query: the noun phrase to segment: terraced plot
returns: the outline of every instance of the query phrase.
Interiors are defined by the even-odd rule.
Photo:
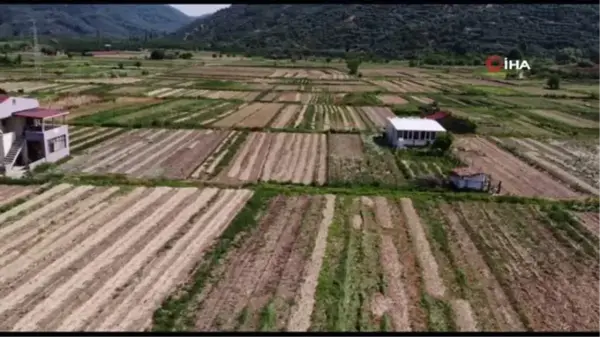
[[[249,222],[243,232],[232,232],[217,261],[202,263],[202,271],[193,277],[207,281],[186,288],[186,300],[174,298],[155,314],[154,331],[172,329],[200,331],[218,329],[232,331],[511,331],[535,330],[583,331],[595,329],[599,308],[597,282],[598,237],[587,231],[577,220],[557,216],[566,213],[562,208],[488,202],[448,202],[423,199],[321,195],[278,195],[267,198],[262,196],[267,208],[256,207],[244,216]],[[177,305],[177,312],[168,311]]]
[[[562,140],[555,140],[549,139],[544,141],[528,138],[520,138],[493,138],[493,140],[503,145],[513,149],[533,164],[548,172],[566,184],[574,187],[587,194],[598,195],[599,183],[599,170],[598,166],[599,156],[599,150],[597,142],[593,141]]]
[[[111,331],[143,330],[151,325],[153,313],[176,286],[187,280],[187,276],[214,239],[220,235],[252,195],[252,191],[240,189],[232,190],[185,188],[176,189],[167,187],[147,188],[76,186],[60,184],[1,214],[0,244],[0,329],[7,331]]]
[[[144,130],[131,130],[103,142],[87,150],[81,155],[62,165],[60,169],[66,172],[87,174],[96,173],[115,173],[141,177],[179,179],[184,179],[191,175],[228,136],[229,131],[207,130],[184,130],[146,129]]]
[[[268,125],[275,117],[284,106],[284,104],[276,103],[260,103],[256,102],[245,105],[227,115],[223,115],[218,121],[212,124],[212,126],[220,128],[238,127],[247,128],[262,128]]]
[[[395,187],[406,184],[406,179],[398,167],[392,154],[386,148],[381,148],[375,144],[371,136],[363,135],[365,136],[346,134],[330,134],[328,138],[329,145],[328,172],[328,185],[334,185],[349,186],[366,184],[366,185]]]
[[[236,184],[247,182],[267,181],[288,182],[306,184],[316,183],[320,185],[325,183],[327,165],[326,156],[327,150],[326,135],[322,134],[287,133],[267,133],[257,132],[250,134],[226,168],[215,178],[215,182]]]
[[[157,126],[180,125],[183,129],[186,126],[192,126],[207,125],[227,114],[235,112],[236,108],[239,104],[232,102],[216,100],[196,99],[174,99],[169,100],[159,101],[153,104],[142,107],[138,106],[127,106],[95,113],[76,119],[74,123],[81,125],[121,126],[125,127],[130,126]]]
[[[457,139],[454,143],[455,150],[458,157],[467,165],[483,169],[486,173],[490,174],[495,183],[502,181],[502,194],[510,194],[524,196],[534,196],[554,198],[578,198],[582,195],[569,188],[547,174],[536,169],[523,162],[511,154],[499,148],[492,143],[480,137],[463,137]]]

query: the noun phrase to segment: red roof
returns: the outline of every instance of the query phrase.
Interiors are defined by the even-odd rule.
[[[10,96],[6,95],[0,95],[0,103],[2,103],[10,98]]]
[[[42,119],[47,118],[56,117],[68,114],[68,112],[59,110],[48,109],[42,108],[34,108],[31,109],[20,111],[13,113],[14,116],[23,117]]]
[[[442,119],[448,116],[449,114],[449,113],[441,111],[439,111],[430,115],[425,116],[424,118],[428,119],[432,119],[437,120]]]
[[[451,171],[453,175],[462,176],[460,177],[469,176],[473,176],[485,173],[480,169],[475,168],[471,167],[458,167],[460,168],[456,168]]]
[[[94,51],[90,53],[93,55],[110,55],[119,54],[119,51]]]

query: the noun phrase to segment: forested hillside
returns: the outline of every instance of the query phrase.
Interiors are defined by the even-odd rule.
[[[449,52],[458,54],[475,53],[504,52],[517,47],[530,55],[541,56],[550,56],[559,50],[566,49],[585,57],[591,58],[598,53],[599,5],[534,4],[515,4],[511,5],[233,5],[210,16],[195,21],[176,32],[179,38],[196,41],[205,48],[288,55],[297,52],[308,54],[358,52],[363,51],[387,58],[410,57],[416,54]]]
[[[6,38],[23,37],[32,37],[32,19],[35,19],[39,36],[64,37],[94,37],[98,35],[103,37],[126,38],[133,36],[142,36],[151,32],[162,34],[174,31],[190,22],[191,18],[169,5],[118,5],[114,4],[100,5],[76,5],[52,4],[44,5],[37,4],[33,5],[0,5],[0,37]]]

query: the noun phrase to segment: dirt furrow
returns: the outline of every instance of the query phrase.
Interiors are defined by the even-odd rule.
[[[363,122],[358,115],[358,110],[357,112],[355,108],[348,106],[346,108],[350,117],[353,120],[353,124],[352,128],[355,129],[361,130],[365,130],[365,126]]]
[[[77,223],[89,216],[94,209],[93,207],[117,191],[119,187],[112,187],[103,191],[99,188],[92,192],[98,192],[93,194],[88,198],[84,198],[81,202],[67,208],[62,212],[58,213],[53,217],[44,219],[44,222],[40,223],[27,232],[17,238],[13,239],[4,249],[15,248],[10,254],[5,255],[0,258],[0,266],[3,266],[15,258],[27,254],[29,250],[35,247],[36,252],[42,249],[41,241],[51,241],[63,235],[72,229],[68,224]],[[52,230],[50,233],[46,233],[49,227],[57,227],[56,230]],[[21,263],[20,268],[24,267]]]
[[[211,174],[218,163],[225,155],[229,151],[228,146],[234,143],[241,133],[238,131],[230,131],[227,135],[207,159],[191,174],[191,178],[196,179],[200,177],[202,173],[206,173]],[[212,158],[212,161],[208,160]]]
[[[34,192],[35,188],[29,187],[27,187],[15,186],[15,188],[8,191],[6,191],[6,195],[2,195],[2,197],[0,197],[0,207],[11,203],[14,202],[19,199],[27,197],[29,195]]]
[[[408,198],[401,198],[401,203],[406,222],[410,230],[412,241],[413,239],[414,248],[417,252],[417,256],[421,267],[424,284],[426,290],[431,296],[442,299],[447,291],[440,276],[438,265],[434,257],[422,224],[419,217],[412,204],[412,200]]]
[[[304,118],[305,113],[308,107],[308,105],[303,105],[301,110],[299,114],[298,114],[296,119],[294,123],[294,127],[297,128],[302,122]]]
[[[74,168],[77,170],[83,170],[86,166],[93,165],[104,161],[108,158],[113,158],[125,149],[131,146],[145,142],[147,137],[151,136],[155,130],[146,130],[142,131],[136,130],[137,131],[128,132],[112,139],[107,142],[104,142],[86,152],[87,156],[81,156],[83,162],[80,166],[78,161]],[[70,161],[67,165],[71,165]]]
[[[81,232],[84,232],[92,219],[97,218],[103,214],[102,210],[106,212],[113,210],[109,207],[109,202],[101,202],[67,223],[63,227],[31,245],[26,252],[19,254],[17,258],[4,266],[0,270],[0,281],[2,283],[20,276],[26,279],[28,275],[33,276],[37,273],[35,269],[42,263],[48,264],[53,262],[55,258],[62,255],[69,247],[75,244],[77,235]],[[130,200],[122,199],[124,206],[139,196],[134,194]],[[106,191],[111,191],[118,190],[118,188],[111,188]]]
[[[303,134],[299,134],[292,148],[289,160],[286,166],[285,172],[282,178],[282,181],[287,182],[291,181],[293,179],[294,173],[296,169],[300,165],[300,157],[304,147],[304,142],[308,139],[307,135]]]
[[[465,332],[473,332],[478,331],[477,324],[473,315],[471,306],[469,302],[461,299],[460,299],[450,301],[453,313],[455,314],[454,320],[458,331]]]
[[[258,313],[268,302],[271,296],[275,291],[290,255],[302,224],[302,218],[309,209],[311,200],[308,196],[289,199],[292,207],[289,212],[285,215],[285,219],[280,218],[271,226],[279,228],[267,240],[267,245],[260,248],[255,257],[254,267],[252,272],[246,274],[241,278],[246,286],[246,296],[237,299],[232,297],[226,302],[219,315],[222,317],[232,317],[238,313],[246,306],[252,312]],[[233,323],[234,319],[229,318],[227,324]]]
[[[299,110],[300,105],[287,105],[281,112],[277,118],[273,123],[272,126],[274,128],[283,128],[287,126],[294,116]]]
[[[196,316],[196,329],[202,330],[211,329],[216,318],[224,311],[230,312],[227,316],[222,317],[227,320],[232,319],[231,312],[239,305],[244,306],[252,293],[247,289],[252,289],[256,283],[256,279],[262,272],[268,260],[262,258],[276,246],[281,234],[292,211],[295,207],[296,198],[287,199],[283,196],[278,196],[269,205],[266,215],[262,218],[259,226],[248,240],[243,247],[230,253],[226,269],[219,282],[207,290],[201,307]]]
[[[326,183],[327,169],[327,135],[318,135],[320,144],[318,154],[319,159],[318,163],[317,182],[320,186]]]
[[[105,166],[110,165],[110,163],[118,161],[129,156],[133,153],[135,153],[146,145],[144,141],[139,141],[130,145],[124,146],[110,155],[104,158],[91,163],[85,166],[81,171],[87,173],[103,170]]]
[[[150,155],[145,159],[138,162],[134,165],[128,168],[124,172],[125,174],[142,175],[151,170],[157,165],[161,162],[156,163],[156,159],[162,157],[166,154],[180,146],[189,140],[194,131],[190,130],[186,131],[177,131],[173,132],[178,135],[177,140],[161,148],[157,151]],[[156,146],[152,146],[153,149],[157,148]]]
[[[147,271],[146,275],[142,276],[142,281],[125,291],[126,297],[117,307],[111,306],[111,313],[98,325],[89,326],[85,329],[102,330],[142,330],[149,325],[153,310],[160,305],[161,301],[176,284],[184,280],[196,261],[201,258],[203,252],[213,240],[233,218],[252,194],[249,190],[225,190],[207,210],[203,212],[202,216],[193,222],[188,230],[182,232],[182,236],[176,243],[157,264]],[[203,203],[203,207],[207,206],[208,198]],[[197,206],[196,210],[202,208]],[[211,198],[216,194],[212,193]]]
[[[26,282],[13,286],[5,291],[0,291],[0,318],[4,317],[7,311],[19,305],[27,296],[55,280],[55,276],[65,269],[69,268],[74,262],[86,256],[92,256],[91,252],[114,233],[119,233],[118,229],[141,212],[154,203],[171,190],[170,188],[165,188],[159,187],[141,199],[132,207],[117,216],[107,223],[95,233],[95,235],[82,242],[71,250],[69,254],[58,260],[46,265],[44,269],[38,272],[36,277],[30,279]],[[20,305],[21,312],[27,309]],[[1,322],[6,320],[0,319]]]
[[[85,141],[75,144],[69,148],[72,151],[76,151],[79,149],[97,141],[102,138],[105,138],[116,134],[122,131],[122,129],[120,129],[116,128],[109,131],[104,129],[102,131],[98,133],[98,135],[92,138],[86,139]]]
[[[387,200],[383,197],[376,197],[374,201],[376,222],[384,229],[379,231],[381,239],[380,254],[379,254],[387,286],[385,290],[385,295],[390,298],[390,304],[392,308],[388,311],[393,323],[395,331],[411,331],[409,307],[409,300],[403,280],[404,270],[402,263],[392,237],[387,231],[393,228],[392,218]]]
[[[293,207],[286,220],[286,224],[279,233],[279,237],[271,247],[263,247],[258,256],[262,256],[266,257],[266,261],[262,261],[256,264],[256,272],[251,275],[247,275],[248,284],[252,291],[247,303],[236,303],[232,301],[231,306],[227,304],[226,309],[233,309],[233,313],[237,313],[244,308],[244,304],[252,312],[257,313],[268,304],[280,284],[282,276],[288,263],[292,258],[294,249],[302,250],[296,245],[301,239],[299,236],[304,219],[310,208],[312,200],[310,196],[303,196],[294,200]],[[229,320],[230,325],[235,320]],[[253,282],[249,281],[252,279],[256,280]]]
[[[275,167],[271,176],[271,180],[277,181],[281,181],[287,172],[292,156],[296,143],[299,140],[300,134],[294,133],[292,134],[286,134],[284,140],[284,146],[276,166]]]
[[[271,143],[272,148],[269,152],[264,166],[261,175],[261,181],[267,181],[272,180],[272,173],[274,169],[279,161],[280,157],[280,151],[282,147],[285,143],[286,137],[285,133],[277,133]]]
[[[445,204],[441,204],[440,209],[443,213],[446,220],[449,225],[450,229],[459,240],[458,244],[466,262],[473,270],[477,274],[477,278],[482,284],[481,288],[485,296],[500,331],[523,331],[525,328],[522,324],[517,313],[512,306],[503,289],[478,250],[457,215],[449,205]]]
[[[249,136],[245,141],[242,147],[235,156],[235,157],[227,172],[227,176],[230,178],[237,178],[239,175],[243,165],[252,154],[256,150],[255,145],[258,137],[260,137],[260,133],[253,132]]]
[[[329,227],[333,219],[335,207],[335,196],[328,193],[325,197],[326,203],[322,213],[322,220],[319,226],[315,241],[315,245],[310,258],[310,262],[305,267],[303,281],[287,325],[287,331],[307,331],[310,326],[310,320],[314,306],[316,289],[319,275],[324,259],[327,242],[327,238]]]
[[[311,138],[310,148],[308,150],[308,162],[306,167],[301,178],[300,182],[306,185],[311,184],[314,180],[314,175],[315,177],[317,159],[318,157],[319,135],[314,135],[312,134],[308,136]]]
[[[174,131],[171,135],[168,135],[155,144],[155,146],[148,146],[143,150],[135,154],[120,162],[106,172],[113,173],[125,173],[125,168],[130,165],[145,160],[142,158],[155,157],[151,154],[156,153],[154,148],[165,148],[166,144],[170,144],[181,135]]]
[[[65,331],[81,331],[89,321],[104,311],[114,315],[116,307],[110,301],[126,291],[126,287],[135,287],[130,283],[137,283],[133,278],[141,273],[146,265],[151,264],[158,259],[164,260],[164,256],[159,257],[161,248],[174,237],[186,224],[198,210],[201,210],[219,191],[215,189],[200,191],[196,189],[191,189],[178,200],[172,200],[176,207],[172,207],[170,212],[174,217],[165,221],[165,225],[142,250],[140,250],[108,280],[102,286],[92,297],[81,306],[69,313],[62,321],[56,330]],[[151,269],[158,274],[163,274],[164,268],[158,268]],[[197,193],[196,197],[191,198],[190,203],[185,202],[185,198]],[[126,313],[121,312],[119,316],[124,317]],[[146,278],[138,278],[142,283]],[[173,273],[167,276],[174,277]]]
[[[308,162],[309,158],[309,153],[313,146],[314,141],[312,135],[308,134],[303,135],[303,141],[301,147],[299,148],[299,152],[298,160],[296,164],[291,167],[294,169],[291,176],[292,183],[302,183],[303,178],[306,174],[307,169],[310,167]]]
[[[30,213],[20,218],[16,221],[10,224],[0,227],[0,255],[11,247],[6,246],[18,236],[28,230],[28,225],[53,211],[59,207],[68,207],[69,202],[76,200],[81,196],[95,188],[93,186],[79,186]],[[37,221],[34,225],[38,225]]]
[[[255,164],[259,155],[260,150],[264,147],[269,147],[270,134],[264,133],[260,133],[258,141],[254,145],[255,147],[244,169],[238,177],[238,179],[245,181],[249,180],[251,174],[255,169]]]
[[[68,305],[72,301],[68,301],[72,294],[76,296],[78,302],[82,301],[82,291],[94,293],[93,288],[88,287],[91,283],[102,278],[103,274],[97,275],[108,266],[116,267],[116,269],[110,268],[105,271],[112,276],[114,270],[118,270],[119,266],[112,263],[124,263],[130,259],[119,259],[130,256],[132,250],[135,254],[140,251],[134,247],[144,238],[146,233],[156,234],[153,230],[165,216],[172,212],[173,207],[198,190],[194,188],[181,188],[168,194],[169,198],[155,208],[153,212],[146,217],[129,231],[113,243],[114,248],[105,250],[73,275],[67,281],[51,291],[51,293],[40,302],[14,325],[12,329],[29,331],[43,328],[41,321],[48,317],[55,319],[59,318],[61,306]],[[142,245],[146,247],[147,241],[143,241]]]
[[[66,184],[60,184],[30,199],[23,203],[11,208],[11,209],[1,214],[0,215],[0,223],[3,223],[22,212],[40,204],[51,198],[55,195],[73,187],[72,185]],[[0,229],[0,239],[2,236],[2,231],[8,227],[5,223]]]

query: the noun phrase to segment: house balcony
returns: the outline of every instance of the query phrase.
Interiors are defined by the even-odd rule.
[[[29,126],[25,128],[25,139],[32,141],[42,141],[45,139],[51,139],[59,136],[68,134],[68,125],[49,124],[45,124],[42,126]]]

